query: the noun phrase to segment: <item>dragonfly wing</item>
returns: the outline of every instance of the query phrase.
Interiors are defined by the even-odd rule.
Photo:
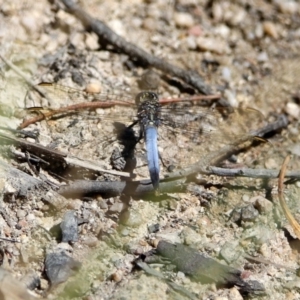
[[[197,161],[203,160],[205,156],[209,157],[209,154],[219,151],[222,148],[229,145],[234,145],[239,141],[248,141],[253,139],[253,129],[259,128],[263,122],[263,116],[257,111],[253,109],[234,109],[227,111],[223,108],[207,108],[194,106],[196,107],[184,107],[184,109],[178,109],[173,107],[170,111],[166,108],[162,108],[162,123],[160,136],[164,139],[166,135],[169,141],[162,151],[172,158],[171,162],[183,167],[192,164]],[[161,142],[160,146],[165,144]]]

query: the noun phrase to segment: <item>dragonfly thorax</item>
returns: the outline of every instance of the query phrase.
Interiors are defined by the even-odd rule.
[[[160,115],[161,107],[157,94],[153,92],[140,92],[136,97],[136,102],[138,105],[138,115],[139,123],[144,127],[148,125],[152,125],[158,127],[160,124]]]

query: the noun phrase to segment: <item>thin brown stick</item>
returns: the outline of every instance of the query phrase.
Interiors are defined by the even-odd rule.
[[[300,226],[298,222],[296,221],[288,207],[285,201],[283,193],[284,189],[284,184],[283,182],[285,177],[286,169],[290,159],[290,156],[287,156],[284,161],[281,168],[278,181],[278,195],[280,204],[284,212],[284,213],[290,224],[293,228],[294,232],[298,239],[300,239]]]

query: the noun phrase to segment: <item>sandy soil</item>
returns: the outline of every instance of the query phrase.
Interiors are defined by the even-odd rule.
[[[300,299],[300,280],[295,271],[298,267],[299,244],[278,203],[277,179],[207,176],[198,175],[196,183],[189,185],[189,193],[169,193],[163,197],[149,196],[134,198],[126,196],[109,197],[64,198],[56,194],[22,197],[1,178],[0,237],[19,241],[0,240],[1,265],[16,279],[15,286],[32,283],[33,287],[28,297],[45,297],[49,299],[184,299],[188,297],[172,290],[165,281],[133,269],[132,261],[140,254],[152,249],[148,241],[158,239],[185,244],[240,270],[245,280],[257,280],[265,286],[265,295],[252,295],[252,299]],[[102,1],[88,0],[81,3],[83,9],[105,23],[126,40],[156,56],[186,70],[196,70],[215,94],[219,93],[233,107],[251,107],[263,114],[263,122],[273,122],[281,114],[285,114],[289,122],[287,127],[269,136],[269,143],[260,143],[237,154],[234,159],[238,167],[279,169],[286,154],[293,154],[288,170],[299,170],[300,142],[299,128],[300,64],[300,4],[296,1],[206,1],[202,0],[156,1]],[[137,80],[148,68],[109,45],[105,47],[93,32],[86,30],[77,18],[65,11],[63,3],[59,1],[0,1],[0,55],[16,65],[33,83],[52,82],[82,90],[92,86],[101,89],[103,98],[107,94],[114,100],[131,100],[137,89]],[[42,121],[29,126],[27,130],[40,130],[39,143],[83,159],[95,161],[104,169],[112,169],[111,155],[119,145],[117,141],[111,142],[114,131],[111,121],[126,121],[126,108],[117,106],[107,109],[98,109],[87,116],[78,115]],[[75,92],[64,96],[60,92],[50,93],[47,100],[40,98],[23,79],[1,61],[0,66],[0,101],[2,109],[1,126],[15,128],[22,123],[24,108],[36,106],[52,109],[83,101]],[[85,178],[108,181],[121,180],[119,176],[103,173],[87,174],[82,170],[59,172],[60,177],[42,168],[39,175],[33,175],[26,161],[16,157],[17,146],[6,145],[1,139],[1,155],[6,162],[41,180],[49,180],[59,185],[75,178]],[[245,299],[236,287],[217,289],[214,284],[203,284],[194,281],[183,273],[156,265],[155,269],[200,299]],[[82,266],[63,283],[52,287],[45,273],[45,256],[61,247]],[[176,157],[181,161],[194,155],[205,155],[218,141],[219,136],[210,143],[205,141],[206,151],[187,145],[184,134],[177,140],[160,139],[159,149],[166,160]],[[79,219],[86,220],[79,226],[78,241],[68,245],[53,233],[53,228],[60,224],[65,212],[73,209]],[[159,93],[162,98],[180,96],[183,92],[192,90],[187,84],[156,69],[160,77]],[[299,183],[293,182],[286,187],[285,195],[289,208],[300,222]],[[136,150],[136,179],[148,178],[144,145],[139,143]],[[255,256],[271,263],[249,262],[244,255]],[[152,232],[149,228],[157,223],[160,231]],[[248,120],[255,130],[256,124],[249,113]],[[235,130],[235,124],[226,124],[226,129]],[[23,292],[16,299],[25,299]],[[206,185],[200,185],[201,179],[205,179]],[[162,168],[162,174],[166,175],[168,171]],[[52,203],[62,204],[53,208]],[[7,295],[2,284],[1,291]]]

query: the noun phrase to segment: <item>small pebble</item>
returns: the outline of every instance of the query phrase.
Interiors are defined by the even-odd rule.
[[[185,279],[185,277],[186,277],[184,273],[179,271],[177,274],[177,278],[179,278],[181,280]]]
[[[213,2],[212,10],[212,14],[215,21],[219,22],[223,18],[224,12],[224,10],[220,3],[217,2]]]
[[[298,143],[294,144],[290,149],[291,153],[295,155],[300,156],[300,144]]]
[[[179,27],[188,28],[194,25],[194,21],[193,17],[189,14],[187,13],[179,12],[174,14],[174,18],[175,24]]]
[[[92,33],[87,33],[86,36],[85,43],[88,50],[97,50],[99,47],[98,38],[96,34]]]
[[[19,219],[23,219],[26,215],[27,214],[25,210],[19,209],[21,210],[18,210],[16,214]]]
[[[202,50],[205,51],[210,51],[218,54],[222,54],[229,53],[230,51],[227,44],[222,40],[214,38],[207,37],[203,37],[201,36],[196,39],[197,46]]]
[[[224,92],[224,96],[227,100],[231,107],[238,107],[238,103],[235,92],[231,90],[227,89]]]
[[[263,23],[263,29],[265,34],[275,39],[277,39],[279,35],[278,32],[278,31],[274,23],[267,21]]]
[[[20,220],[17,224],[17,225],[21,230],[21,228],[25,228],[29,225],[28,224],[24,219],[22,220]]]
[[[229,82],[231,79],[231,72],[230,68],[226,67],[223,67],[222,70],[222,76],[225,81]]]
[[[109,60],[110,58],[110,52],[108,51],[101,50],[103,51],[98,51],[97,54],[97,56],[100,60],[105,61]]]
[[[98,239],[95,237],[88,237],[81,242],[89,247],[93,247],[97,246],[98,242]]]
[[[123,228],[120,232],[121,235],[124,236],[128,236],[130,232],[129,231],[127,228]]]
[[[188,36],[185,41],[187,45],[188,49],[194,50],[198,47],[197,46],[196,40],[194,36]]]
[[[62,234],[62,242],[68,243],[69,242],[76,242],[78,239],[78,225],[77,216],[75,215],[75,211],[71,210],[67,211],[66,211],[64,215],[61,223],[60,226]]]
[[[298,10],[299,12],[299,3],[295,1],[291,1],[284,0],[280,1],[276,1],[277,4],[279,8],[282,13],[291,14],[297,13]]]
[[[109,207],[108,206],[105,200],[103,199],[102,198],[99,202],[99,207],[104,210],[105,210]]]
[[[260,62],[265,62],[269,60],[268,54],[264,51],[262,52],[260,52],[257,57],[257,61]]]
[[[85,91],[88,93],[92,93],[90,94],[96,93],[100,93],[101,91],[101,84],[98,82],[93,82],[91,83],[90,83],[86,86]]]
[[[83,201],[79,199],[75,199],[73,200],[68,202],[68,206],[67,207],[72,210],[79,210],[81,207],[83,202],[81,202]]]
[[[293,102],[288,102],[286,106],[286,109],[285,109],[288,114],[294,118],[297,119],[300,117],[300,109],[299,105]]]
[[[256,210],[252,204],[251,204],[244,207],[241,210],[241,220],[245,222],[252,222],[257,218],[259,214],[257,210]]]
[[[265,243],[264,243],[260,246],[259,251],[262,255],[263,256],[266,258],[268,258],[272,256],[272,254],[269,246]]]
[[[278,169],[279,166],[278,165],[274,159],[272,158],[270,158],[266,160],[265,163],[265,167],[268,169]]]
[[[111,279],[117,283],[120,282],[123,278],[124,275],[123,272],[124,271],[118,270],[113,274],[112,274],[111,278],[113,278]]]
[[[242,300],[244,299],[237,288],[235,287],[234,287],[230,289],[229,294],[229,299],[232,300]]]
[[[157,30],[157,21],[152,18],[146,18],[145,20],[144,18],[143,24],[143,28],[149,30],[149,31],[153,31]]]
[[[124,25],[122,21],[119,19],[114,18],[114,19],[108,22],[108,26],[119,35],[123,37],[126,37],[126,30]]]
[[[42,206],[41,209],[43,211],[48,211],[50,209],[49,205],[46,204]]]
[[[261,23],[260,23],[256,25],[254,32],[257,39],[259,39],[263,38],[264,32],[263,27]]]
[[[214,31],[216,35],[222,37],[224,39],[229,39],[231,32],[230,28],[227,26],[223,24],[222,24],[218,26],[217,26]]]
[[[260,213],[262,213],[266,214],[272,211],[273,209],[273,203],[265,198],[261,196],[256,196],[258,197],[254,197],[250,200],[254,200],[254,205]]]
[[[35,32],[38,25],[37,22],[36,18],[35,18],[31,15],[27,13],[28,14],[23,15],[21,19],[21,23],[22,25],[28,33],[33,33]]]
[[[201,36],[203,33],[202,27],[199,25],[194,25],[196,26],[192,26],[189,30],[189,32],[188,30],[189,35],[194,36]]]
[[[115,203],[109,208],[109,212],[112,213],[119,213],[123,210],[124,206],[124,204],[122,203]]]
[[[250,198],[248,194],[247,196],[246,194],[242,196],[242,201],[245,202],[249,202]]]
[[[45,290],[48,289],[49,285],[47,280],[42,278],[40,280],[40,286],[41,290]]]
[[[27,215],[26,220],[30,222],[31,221],[35,220],[36,217],[35,216],[33,213],[31,213]]]
[[[148,226],[148,231],[151,235],[151,233],[155,233],[159,231],[160,227],[160,226],[157,222],[156,224],[152,224]]]

